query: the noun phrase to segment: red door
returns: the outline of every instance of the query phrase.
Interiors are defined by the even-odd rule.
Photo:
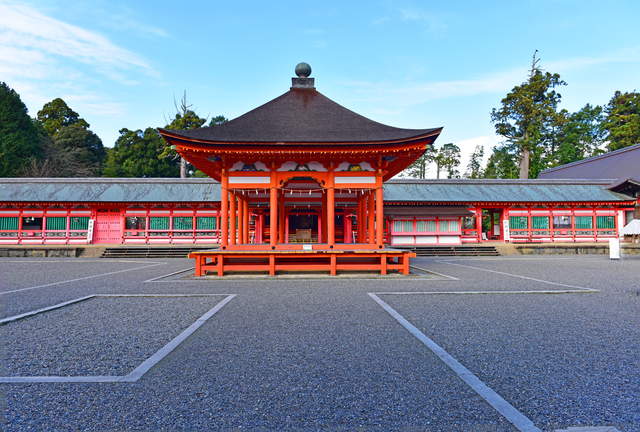
[[[93,240],[93,244],[105,244],[122,243],[122,219],[120,213],[120,209],[98,209],[95,225],[95,230]]]

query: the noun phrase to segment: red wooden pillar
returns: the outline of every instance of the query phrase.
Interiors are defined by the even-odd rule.
[[[320,243],[328,243],[328,225],[327,208],[328,196],[330,187],[327,187],[326,192],[322,198],[322,235]]]
[[[65,236],[66,240],[65,243],[69,245],[70,233],[70,221],[71,223],[70,209],[66,208],[67,213],[66,220],[66,231]],[[123,223],[123,230],[126,223],[127,222]]]
[[[384,226],[383,217],[383,193],[382,182],[381,177],[378,177],[378,187],[376,190],[376,243],[379,247],[383,245],[383,230]]]
[[[278,236],[280,245],[285,243],[285,197],[284,189],[279,194],[278,227]]]
[[[218,275],[219,276],[223,276],[224,262],[224,258],[223,254],[218,254],[217,257],[217,261],[218,269],[217,267]]]
[[[270,255],[269,253],[269,267],[270,265],[269,274],[272,276],[276,275],[275,274],[275,254],[271,253]]]
[[[237,228],[238,232],[238,244],[243,244],[245,243],[243,234],[244,216],[244,205],[242,197],[239,193],[237,197],[238,199],[238,224]]]
[[[22,240],[23,220],[23,210],[21,206],[18,216],[19,216],[18,225],[18,243],[21,244]],[[91,238],[91,234],[87,233],[87,238]],[[90,218],[93,219],[93,217]]]
[[[335,200],[334,177],[334,172],[332,168],[329,172],[328,180],[329,186],[327,193],[327,203],[326,207],[327,209],[326,213],[327,219],[327,236],[328,234],[327,242],[329,246],[333,246],[335,243]],[[336,274],[333,271],[332,274]]]
[[[290,214],[286,214],[285,219],[285,232],[284,243],[289,243],[289,237],[290,233],[289,222],[290,224],[289,218]]]
[[[277,245],[278,227],[278,197],[277,195],[278,191],[276,185],[276,171],[272,169],[271,174],[270,204],[270,244],[272,247]]]
[[[255,229],[256,243],[259,244],[263,244],[264,234],[265,218],[263,213],[261,211],[257,218]]]
[[[229,243],[229,231],[228,227],[229,219],[229,204],[228,181],[228,176],[223,172],[221,180],[222,180],[221,189],[221,219],[220,223],[221,241],[221,246],[227,246]]]
[[[370,191],[368,194],[368,241],[369,244],[375,244],[375,218],[374,193]]]
[[[202,264],[201,256],[197,255],[195,259],[195,275],[198,276],[202,276],[201,264]]]
[[[358,201],[358,212],[357,217],[358,217],[357,221],[358,225],[358,236],[357,243],[366,243],[365,225],[366,217],[366,211],[364,203],[365,203],[365,195],[363,191],[361,191]]]
[[[251,216],[250,213],[248,195],[248,193],[246,199],[243,200],[244,208],[244,213],[245,219],[244,217],[243,234],[244,240],[243,242],[247,244],[250,242],[250,235],[249,231],[250,219]]]
[[[352,243],[352,217],[346,217],[348,216],[346,212],[345,213],[343,217],[344,222],[344,240],[343,238],[344,243]]]
[[[235,245],[237,236],[236,225],[236,213],[237,209],[235,192],[231,191],[230,194],[230,234],[230,245]]]
[[[357,232],[355,243],[360,243],[360,226],[361,216],[360,197],[360,193],[356,191],[356,202],[355,211],[357,219],[356,218],[356,223],[355,227]]]
[[[475,211],[476,217],[475,221],[476,223],[477,241],[480,242],[482,241],[482,208],[476,206]]]

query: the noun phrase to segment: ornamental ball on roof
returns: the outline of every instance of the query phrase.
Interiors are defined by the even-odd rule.
[[[308,78],[310,75],[312,70],[309,64],[305,63],[306,62],[301,62],[296,66],[295,71],[296,75],[300,78]]]

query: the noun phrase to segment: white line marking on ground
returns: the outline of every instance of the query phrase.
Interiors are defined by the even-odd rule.
[[[584,290],[597,292],[598,290],[591,288],[576,286],[565,284],[548,281],[534,278],[523,276],[498,271],[479,268],[441,260],[435,262],[439,262],[451,265],[469,268],[482,271],[504,275],[525,279],[548,284],[570,288],[574,288]]]
[[[574,255],[563,255],[541,256],[520,255],[512,256],[502,256],[480,257],[454,257],[445,259],[441,259],[438,261],[466,261],[485,260],[489,261],[518,260],[555,260],[559,259],[568,260],[601,259],[605,256],[608,261],[608,255],[588,254],[576,254]]]
[[[30,377],[0,377],[0,383],[75,383],[79,382],[84,383],[113,382],[120,382],[123,377],[121,376],[82,376],[68,377],[46,376],[32,376]]]
[[[2,320],[1,323],[14,321],[29,316],[44,312],[95,297],[167,297],[226,296],[226,298],[212,308],[176,337],[146,360],[126,376],[86,376],[64,377],[47,376],[13,377],[0,377],[0,383],[69,383],[132,382],[136,381],[177,347],[232,299],[238,294],[122,294],[96,294],[34,311]]]
[[[446,294],[447,295],[456,295],[460,294],[469,295],[504,294],[558,294],[577,293],[584,294],[598,292],[602,292],[598,290],[585,290],[582,289],[578,290],[544,290],[536,291],[532,290],[522,291],[443,291],[421,292],[379,292],[373,293],[379,295],[413,295],[417,294],[430,295]]]
[[[283,277],[280,279],[275,279],[272,275],[268,278],[252,277],[239,277],[233,276],[229,277],[225,276],[221,277],[201,277],[184,280],[186,279],[172,280],[157,280],[152,282],[157,283],[183,283],[228,282],[253,281],[274,282],[279,283],[284,281],[282,280],[299,280],[301,281],[326,279],[335,281],[340,280],[374,281],[377,283],[390,282],[416,282],[425,283],[425,276],[415,275],[417,276],[404,278],[400,276],[394,276],[386,278],[366,278],[333,276],[319,277],[294,277],[296,276]]]
[[[541,430],[534,425],[532,421],[525,416],[493,390],[489,387],[432,340],[425,335],[374,293],[368,293],[369,296],[436,355],[476,392],[482,397],[495,409],[516,427],[520,432],[541,432]]]
[[[460,279],[450,276],[424,269],[416,266],[410,265],[409,266],[409,267],[420,271],[432,274],[443,277],[453,280],[460,280]]]
[[[146,261],[117,260],[115,259],[89,260],[74,258],[59,260],[52,258],[45,260],[18,261],[12,260],[4,260],[4,257],[1,263],[5,264],[28,263],[26,264],[37,263],[47,263],[51,264],[72,263],[78,263],[82,264],[87,263],[94,263],[98,262],[103,263],[136,263],[151,264],[154,262]]]
[[[154,278],[144,281],[144,283],[153,282],[157,280],[172,276],[189,271],[195,269],[195,266],[187,269],[182,270],[165,275]]]
[[[122,380],[122,382],[127,382],[136,381],[150,369],[163,359],[167,355],[172,351],[201,326],[212,316],[216,313],[232,299],[237,295],[235,294],[231,294],[206,313],[179,335],[145,361],[133,371],[127,375]]]
[[[145,293],[141,294],[95,294],[96,297],[202,297],[223,296],[225,297],[233,294],[221,293],[217,293],[195,294],[150,294]]]
[[[7,318],[0,320],[0,325],[2,325],[35,315],[60,308],[69,305],[87,300],[96,296],[94,295],[90,295],[88,296],[75,299],[48,307],[39,309],[18,315]]]
[[[137,270],[144,269],[166,264],[167,263],[158,263],[147,266],[139,267],[111,272],[102,274],[89,276],[70,280],[63,281],[37,286],[13,290],[8,291],[0,292],[0,295],[18,292],[40,288],[73,282],[94,278],[116,274],[126,272]]]

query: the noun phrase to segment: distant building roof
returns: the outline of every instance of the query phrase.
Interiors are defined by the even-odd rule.
[[[476,203],[563,203],[629,202],[634,200],[625,195],[607,190],[610,180],[429,180],[402,180],[391,180],[384,185],[384,201],[389,205],[407,203],[462,205]],[[5,178],[0,180],[0,202],[23,203],[83,203],[189,203],[220,202],[220,184],[212,179],[140,178],[98,178],[82,179],[68,178],[64,179],[54,178]]]
[[[583,179],[606,178],[615,179],[609,187],[611,189],[618,190],[622,190],[621,186],[629,182],[636,185],[640,190],[640,144],[635,145],[601,155],[542,171],[537,178],[542,179]]]
[[[173,203],[206,202],[220,201],[220,184],[210,179],[142,178],[84,178],[80,179],[70,178],[16,178],[8,179],[0,179],[0,202],[22,202],[71,203],[75,202],[98,203]]]
[[[410,180],[400,179],[387,182],[384,186],[384,196],[385,202],[421,202],[444,203],[533,203],[592,202],[633,201],[632,197],[606,190],[612,180],[508,180],[504,179],[492,180],[460,179],[432,180]]]

